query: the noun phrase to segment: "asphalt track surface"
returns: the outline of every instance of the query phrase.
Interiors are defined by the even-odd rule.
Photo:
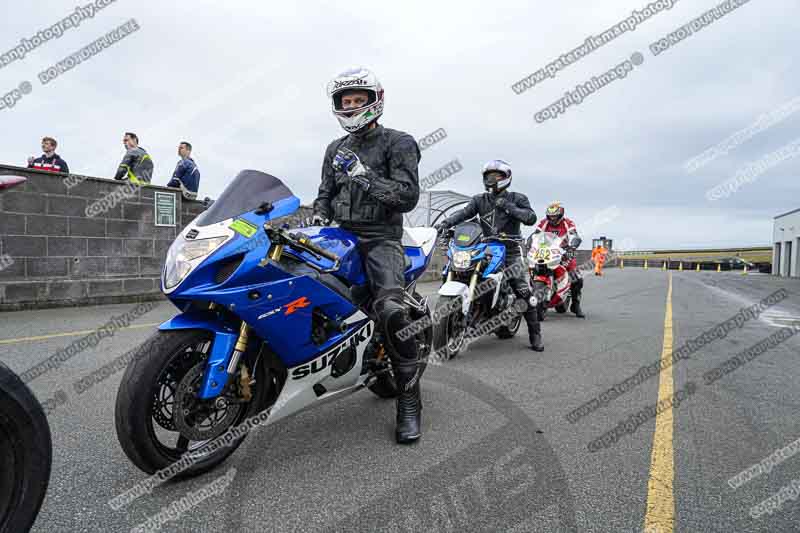
[[[163,526],[162,531],[472,531],[511,532],[538,531],[641,532],[653,512],[661,531],[800,531],[800,503],[789,499],[776,511],[753,519],[749,509],[800,477],[800,453],[734,490],[727,480],[800,437],[800,336],[793,337],[711,384],[704,384],[703,374],[782,327],[800,323],[800,281],[734,273],[672,272],[628,268],[586,278],[584,320],[552,313],[544,324],[545,353],[530,352],[524,327],[511,341],[486,336],[452,362],[428,367],[423,382],[423,440],[403,448],[393,443],[394,404],[364,391],[252,433],[232,457],[213,472],[188,481],[166,483],[117,512],[106,502],[147,477],[129,462],[116,440],[113,413],[121,371],[79,396],[72,384],[140,343],[175,311],[166,301],[118,333],[30,383],[41,402],[64,390],[69,400],[49,413],[54,445],[54,467],[49,490],[33,532],[128,531],[176,501],[227,474],[234,476],[225,489]],[[657,403],[665,371],[575,422],[566,419],[568,413],[662,357],[670,275],[673,344],[675,348],[780,288],[786,289],[788,298],[670,368],[675,391],[695,382],[695,394],[669,410],[673,418],[668,439],[656,438],[656,420],[650,419],[609,446],[592,452],[588,445],[641,408]],[[0,313],[0,358],[19,373],[81,336],[133,305]],[[428,284],[422,292],[433,293],[437,286]]]

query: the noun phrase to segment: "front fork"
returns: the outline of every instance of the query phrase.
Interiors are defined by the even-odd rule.
[[[478,263],[470,278],[469,288],[468,291],[467,296],[469,304],[468,305],[463,312],[465,316],[469,315],[470,309],[474,300],[474,296],[478,281],[480,277],[481,263]],[[452,275],[448,272],[448,281],[452,280]]]
[[[204,374],[199,396],[200,399],[210,399],[220,395],[236,372],[240,358],[247,348],[250,329],[248,323],[242,322],[238,335],[231,333],[216,333]],[[251,399],[250,386],[250,380],[245,369],[243,369],[243,398],[248,401]]]

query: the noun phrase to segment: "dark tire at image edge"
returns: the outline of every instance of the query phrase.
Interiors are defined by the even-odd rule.
[[[0,533],[20,533],[29,531],[35,521],[47,491],[52,463],[52,446],[51,435],[46,416],[39,402],[25,384],[10,369],[0,362]]]

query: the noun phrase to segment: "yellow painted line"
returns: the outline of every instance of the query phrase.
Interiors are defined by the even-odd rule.
[[[24,342],[32,342],[62,337],[77,336],[87,335],[96,332],[97,329],[90,330],[78,331],[46,335],[0,340],[0,345],[23,343]],[[121,328],[119,330],[139,329],[157,326],[161,324],[160,322],[156,323],[139,324]]]
[[[645,518],[645,530],[661,533],[672,533],[674,529],[675,508],[673,487],[674,475],[673,426],[673,411],[671,406],[656,416],[655,428],[648,485],[647,506]],[[670,272],[666,306],[662,355],[662,361],[671,362],[673,346],[672,300],[672,276]],[[660,374],[658,397],[658,405],[672,401],[674,389],[672,367],[670,363]]]

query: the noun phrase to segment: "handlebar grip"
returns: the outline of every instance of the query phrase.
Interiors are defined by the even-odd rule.
[[[310,239],[305,236],[301,234],[295,234],[293,235],[289,235],[293,238],[300,244],[304,247],[316,254],[335,262],[339,260],[339,257],[335,254],[324,249],[312,243]]]

